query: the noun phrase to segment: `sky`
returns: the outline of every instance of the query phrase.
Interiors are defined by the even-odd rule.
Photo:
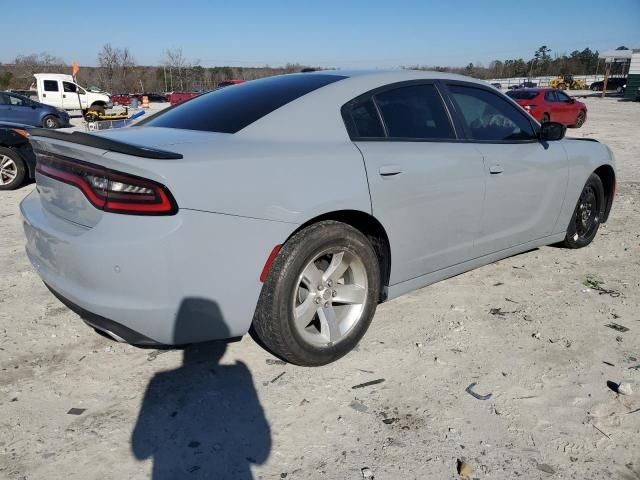
[[[16,56],[44,52],[60,57],[70,64],[75,59],[82,65],[96,65],[98,52],[104,44],[129,48],[138,65],[157,65],[162,63],[166,49],[181,48],[188,59],[203,66],[281,66],[287,63],[343,68],[389,68],[418,65],[464,66],[470,63],[487,65],[491,60],[522,57],[528,60],[539,46],[546,45],[557,55],[588,47],[602,51],[624,45],[630,48],[640,48],[640,0],[572,0],[523,2],[515,0],[341,0],[223,0],[171,0],[112,0],[104,2],[32,0],[27,13],[3,16],[0,62],[12,63]]]

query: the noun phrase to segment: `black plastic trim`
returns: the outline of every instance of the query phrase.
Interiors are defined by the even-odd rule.
[[[75,132],[69,133],[39,128],[35,128],[28,131],[30,136],[49,138],[74,143],[91,147],[129,155],[153,159],[182,159],[184,155],[177,153],[121,142],[113,139],[82,132]]]
[[[88,311],[74,303],[55,290],[49,285],[45,283],[45,285],[58,300],[75,313],[80,316],[82,320],[90,326],[107,334],[111,333],[119,337],[128,343],[133,345],[146,346],[162,346],[163,344],[147,337],[129,328],[114,321]]]

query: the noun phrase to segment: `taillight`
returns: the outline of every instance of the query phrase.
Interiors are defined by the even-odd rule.
[[[165,186],[151,180],[80,161],[52,153],[36,150],[36,171],[40,174],[71,185],[82,191],[85,196],[96,208],[108,212],[127,214],[148,215],[172,215],[178,212],[178,207],[171,194]]]
[[[536,105],[524,105],[523,107],[526,111],[530,112],[538,106]]]

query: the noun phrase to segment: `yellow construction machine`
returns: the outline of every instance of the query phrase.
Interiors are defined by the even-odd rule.
[[[549,87],[553,88],[557,88],[563,90],[581,90],[586,89],[586,84],[584,80],[576,79],[571,75],[562,75],[558,77],[553,79],[549,83]]]

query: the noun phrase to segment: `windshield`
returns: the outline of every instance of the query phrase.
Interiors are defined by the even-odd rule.
[[[536,91],[520,91],[516,90],[514,91],[510,91],[506,93],[508,96],[515,100],[529,100],[533,99],[538,96],[540,92]]]
[[[166,110],[138,125],[206,131],[224,133],[235,133],[284,105],[319,88],[345,78],[344,76],[325,74],[292,74],[294,75],[275,76],[234,85],[234,88],[224,88],[205,94]]]

